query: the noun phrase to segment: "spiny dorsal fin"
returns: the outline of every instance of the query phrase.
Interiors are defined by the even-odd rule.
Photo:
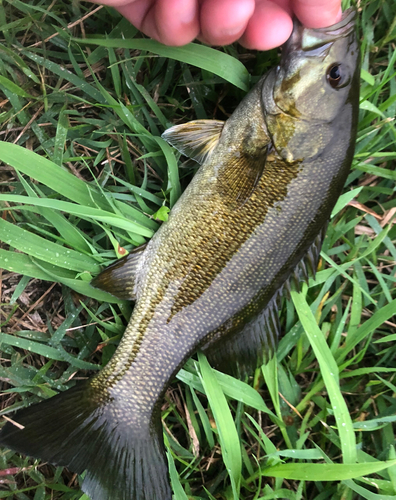
[[[252,374],[255,369],[270,359],[274,353],[281,333],[280,328],[278,310],[281,304],[282,296],[290,297],[290,291],[293,287],[299,290],[300,281],[307,281],[310,274],[314,278],[318,264],[322,245],[326,232],[327,224],[322,229],[308,249],[305,255],[298,263],[284,284],[280,287],[264,310],[244,327],[239,333],[229,338],[223,337],[215,337],[205,344],[202,348],[213,366],[225,372],[238,377]]]
[[[122,300],[136,300],[134,293],[135,280],[136,270],[142,254],[146,247],[146,243],[131,251],[128,255],[120,259],[106,268],[97,276],[91,281],[91,286],[105,291]]]
[[[162,138],[176,148],[180,153],[193,159],[201,165],[209,157],[218,142],[224,126],[225,121],[213,120],[196,120],[183,124],[174,126],[168,129],[162,134]]]
[[[241,332],[229,338],[223,338],[214,343],[210,342],[203,346],[203,350],[207,355],[210,362],[214,367],[231,375],[239,377],[251,375],[256,368],[269,361],[276,349],[280,332],[279,313],[278,313],[280,290],[279,290],[264,310],[250,322],[246,324]]]
[[[285,289],[287,298],[290,299],[290,291],[293,289],[300,292],[300,283],[304,282],[308,283],[309,277],[315,278],[317,268],[319,261],[321,248],[327,231],[327,223],[321,230],[309,248],[307,252],[297,265],[285,284]]]

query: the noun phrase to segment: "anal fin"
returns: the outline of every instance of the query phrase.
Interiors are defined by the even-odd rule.
[[[146,247],[146,244],[138,247],[124,257],[109,266],[91,281],[91,286],[105,291],[120,299],[127,300],[135,300],[134,290],[136,270],[142,254]]]

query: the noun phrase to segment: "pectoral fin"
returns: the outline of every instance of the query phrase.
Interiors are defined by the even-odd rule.
[[[252,154],[243,149],[241,154],[237,155],[227,163],[227,165],[223,172],[219,175],[217,185],[219,191],[225,202],[232,206],[233,209],[237,209],[244,205],[247,200],[249,199],[260,180],[264,172],[270,150],[272,146],[265,144],[259,149],[255,150]]]
[[[105,269],[91,281],[91,285],[95,288],[103,290],[122,300],[135,300],[134,290],[136,270],[142,254],[147,244],[138,247],[131,252],[126,256],[112,264]]]
[[[201,164],[208,158],[217,144],[221,135],[225,122],[217,120],[196,120],[183,124],[174,126],[168,129],[162,134],[162,138],[172,145],[182,154],[191,158]]]

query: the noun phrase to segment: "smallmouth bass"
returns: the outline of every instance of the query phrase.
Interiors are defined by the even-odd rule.
[[[314,273],[321,244],[321,234],[348,174],[353,155],[356,133],[359,91],[359,52],[355,28],[355,11],[347,10],[337,25],[323,29],[308,29],[295,22],[293,33],[283,49],[280,65],[264,75],[226,122],[199,120],[169,129],[164,136],[173,146],[203,164],[172,211],[168,220],[145,247],[137,250],[99,275],[92,284],[117,296],[136,299],[134,311],[116,353],[105,368],[96,376],[55,397],[17,412],[14,418],[23,428],[7,423],[0,434],[0,444],[23,453],[65,466],[78,473],[87,472],[82,488],[92,500],[171,500],[171,493],[163,444],[160,411],[163,396],[169,382],[191,354],[201,347],[216,365],[226,360],[226,370],[235,365],[242,371],[274,351],[279,331],[276,300],[293,273],[305,274],[307,265]]]

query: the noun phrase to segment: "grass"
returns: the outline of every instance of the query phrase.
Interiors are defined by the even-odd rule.
[[[234,45],[221,51],[194,44],[187,48],[168,48],[141,37],[137,30],[109,9],[66,1],[5,1],[0,4],[0,156],[0,204],[3,212],[0,221],[0,262],[2,286],[0,313],[2,416],[10,416],[14,410],[58,393],[102,367],[111,357],[131,312],[131,305],[89,287],[89,280],[104,266],[128,250],[145,242],[155,231],[193,175],[195,166],[178,167],[180,156],[159,137],[164,128],[196,118],[226,119],[251,85],[277,61],[278,52],[252,53]],[[164,432],[175,498],[267,500],[271,499],[310,500],[396,499],[395,423],[396,419],[395,225],[396,95],[396,6],[392,0],[360,0],[359,7],[362,32],[362,69],[359,135],[352,170],[329,225],[317,277],[282,305],[281,318],[283,335],[275,358],[245,382],[213,370],[203,355],[188,361],[168,390],[163,407]],[[1,450],[0,455],[0,498],[87,500],[78,488],[79,478],[71,472]]]

